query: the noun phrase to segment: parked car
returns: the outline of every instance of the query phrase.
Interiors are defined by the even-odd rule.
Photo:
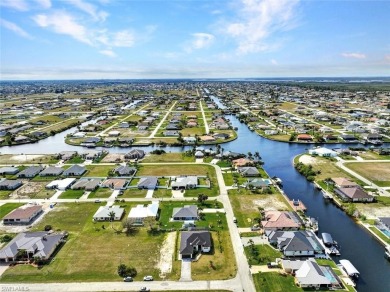
[[[268,264],[267,262],[267,267],[270,268],[278,268],[279,267],[278,263],[274,262],[269,262]]]
[[[144,276],[143,280],[146,281],[153,281],[153,277],[149,275],[148,276]]]
[[[149,288],[145,287],[141,287],[139,291],[142,292],[148,292],[151,290]]]
[[[97,203],[101,203],[101,200],[99,199],[97,199],[93,202]]]
[[[237,221],[236,217],[233,217],[233,223],[237,223]]]
[[[132,282],[133,280],[133,278],[128,276],[129,277],[126,277],[122,280],[125,282]]]

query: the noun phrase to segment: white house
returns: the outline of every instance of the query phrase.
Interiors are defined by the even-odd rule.
[[[100,206],[99,208],[94,215],[93,218],[96,221],[110,221],[112,217],[110,215],[112,212],[114,215],[113,220],[116,221],[121,220],[122,217],[125,209],[115,205],[116,206]]]
[[[46,186],[47,189],[53,189],[57,188],[59,190],[63,190],[63,191],[70,187],[76,180],[76,178],[64,178],[66,179],[59,180],[55,180],[51,182],[47,185]]]
[[[310,155],[316,155],[324,157],[335,157],[339,154],[337,152],[323,147],[319,147],[319,148],[310,149],[309,152]]]
[[[138,206],[132,208],[129,213],[128,218],[132,223],[134,225],[142,225],[145,218],[149,217],[154,218],[156,218],[158,214],[159,206],[159,201],[155,201],[150,204],[146,206],[142,205],[136,205]]]

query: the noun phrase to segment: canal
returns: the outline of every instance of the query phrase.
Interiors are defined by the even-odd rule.
[[[307,214],[318,219],[319,223],[319,233],[328,231],[341,247],[341,259],[349,259],[361,274],[357,284],[357,291],[384,292],[390,291],[390,262],[385,259],[383,246],[335,205],[324,200],[320,191],[316,190],[311,183],[307,182],[305,178],[298,173],[293,166],[293,158],[306,150],[309,145],[282,143],[265,139],[250,131],[245,124],[241,124],[235,116],[227,116],[234,127],[237,127],[238,139],[220,146],[224,149],[242,153],[253,152],[259,152],[265,162],[264,169],[272,176],[280,177],[283,181],[283,189],[289,198],[302,200],[308,209]],[[75,128],[37,142],[39,143],[0,148],[1,154],[33,154],[56,153],[67,150],[85,151],[88,149],[75,146],[65,145],[64,138],[67,134],[76,131]],[[110,152],[128,152],[129,148],[109,148]],[[182,147],[164,147],[165,151],[182,151]],[[155,147],[144,147],[144,151],[150,151]],[[337,148],[343,145],[332,145]]]

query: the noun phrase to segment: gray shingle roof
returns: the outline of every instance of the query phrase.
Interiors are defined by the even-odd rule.
[[[185,255],[192,255],[194,250],[193,247],[197,245],[201,245],[203,247],[211,247],[211,236],[209,231],[186,231],[181,233],[180,254]]]

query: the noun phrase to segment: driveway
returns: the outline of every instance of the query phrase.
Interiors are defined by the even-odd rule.
[[[175,198],[184,198],[184,192],[183,192],[180,190],[172,190],[172,197]]]
[[[0,278],[2,274],[8,269],[9,265],[9,263],[1,263],[0,266]]]
[[[154,198],[153,197],[154,190],[148,190],[145,198],[150,199]]]
[[[189,259],[182,259],[181,272],[181,277],[179,281],[183,282],[184,281],[192,281],[191,272],[191,265],[192,261]]]

